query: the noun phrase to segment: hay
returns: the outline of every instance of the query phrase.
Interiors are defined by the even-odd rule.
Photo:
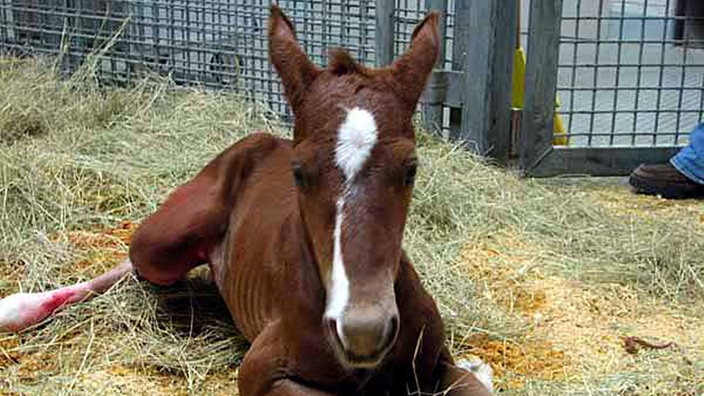
[[[601,282],[595,283],[568,279],[548,273],[538,262],[552,252],[539,245],[527,243],[514,233],[503,233],[492,236],[491,246],[484,241],[469,243],[461,255],[468,276],[477,286],[477,298],[525,326],[527,330],[520,336],[505,341],[475,334],[466,341],[468,351],[490,362],[497,376],[496,388],[533,394],[537,389],[542,394],[560,394],[564,392],[614,392],[627,388],[635,394],[659,394],[664,389],[685,393],[704,387],[704,374],[699,370],[704,364],[704,317],[699,306],[676,306],[671,302],[640,292],[631,285]],[[643,337],[655,343],[673,340],[678,347],[659,351],[649,351],[633,357],[624,350],[623,337],[630,335]]]
[[[631,196],[626,189],[584,181],[555,180],[541,181],[521,180],[449,144],[421,133],[418,137],[422,162],[404,244],[443,313],[453,351],[458,355],[473,353],[491,362],[498,374],[497,385],[508,394],[662,394],[657,389],[702,390],[702,356],[689,352],[704,344],[697,335],[704,315],[696,308],[704,297],[702,203],[685,202],[666,210],[656,210],[660,200]],[[272,114],[233,95],[178,88],[164,80],[149,78],[131,88],[99,89],[88,72],[60,82],[46,62],[0,62],[0,294],[48,289],[85,279],[102,272],[126,254],[129,235],[142,218],[155,210],[163,197],[231,143],[257,129],[285,135]],[[197,271],[189,281],[169,288],[155,288],[128,277],[103,296],[67,309],[35,329],[19,335],[0,334],[0,391],[10,394],[233,394],[236,387],[236,368],[247,346],[236,332],[225,307],[203,271]],[[684,355],[666,351],[650,352],[633,357],[618,353],[617,336],[629,334],[675,339],[686,349],[691,365],[680,364]],[[603,344],[575,336],[568,324],[586,314],[584,333],[607,334],[612,365],[599,365],[602,360],[584,358]],[[586,349],[574,348],[580,341]]]

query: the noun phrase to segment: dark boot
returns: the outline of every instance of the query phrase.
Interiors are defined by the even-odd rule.
[[[636,193],[652,195],[659,195],[664,198],[677,199],[704,197],[704,185],[696,183],[682,174],[674,167],[669,163],[664,164],[652,165],[641,165],[632,172],[629,180],[629,184],[634,187]]]

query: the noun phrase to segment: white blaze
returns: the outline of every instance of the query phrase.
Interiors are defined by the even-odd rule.
[[[345,177],[343,190],[336,204],[336,211],[335,226],[333,234],[333,261],[328,290],[328,297],[325,315],[327,318],[340,319],[345,309],[349,299],[349,281],[345,270],[341,244],[342,225],[344,220],[344,212],[345,200],[352,187],[353,180],[369,157],[378,137],[376,122],[372,114],[364,109],[354,108],[348,112],[345,120],[339,129],[335,153],[335,163],[342,171]],[[342,340],[341,326],[338,326],[338,333]]]
[[[337,165],[345,174],[346,184],[350,184],[369,156],[374,145],[377,139],[377,127],[373,115],[368,111],[358,108],[354,108],[348,112],[346,119],[339,129],[335,160]]]
[[[349,298],[349,281],[346,275],[342,257],[341,246],[341,231],[343,216],[344,198],[340,198],[337,202],[337,208],[334,232],[333,235],[333,262],[330,280],[329,293],[326,311],[326,317],[330,318],[339,319],[344,311]],[[340,333],[340,327],[338,327],[338,333]]]

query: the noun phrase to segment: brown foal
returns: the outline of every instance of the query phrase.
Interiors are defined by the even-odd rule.
[[[268,26],[270,58],[280,76],[295,117],[293,141],[262,133],[252,134],[225,150],[195,177],[172,193],[156,213],[147,218],[137,231],[130,246],[129,259],[109,273],[91,281],[50,292],[34,294],[17,294],[0,301],[0,328],[19,330],[40,321],[56,309],[104,290],[132,270],[150,282],[167,285],[182,279],[190,269],[208,262],[216,284],[238,328],[252,344],[240,367],[239,386],[242,396],[277,395],[403,395],[411,394],[490,395],[488,389],[470,372],[456,366],[444,344],[443,325],[435,303],[423,287],[401,244],[417,166],[412,115],[439,51],[438,14],[431,14],[415,29],[409,50],[389,67],[371,70],[357,63],[343,50],[332,51],[327,68],[316,67],[298,45],[292,24],[277,6],[272,7]]]

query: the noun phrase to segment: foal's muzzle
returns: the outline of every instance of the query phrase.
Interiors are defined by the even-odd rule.
[[[344,363],[354,368],[373,368],[381,362],[395,342],[399,329],[399,317],[396,307],[391,311],[375,305],[374,306],[349,310],[339,319],[327,318],[326,322],[335,346],[341,353]]]

